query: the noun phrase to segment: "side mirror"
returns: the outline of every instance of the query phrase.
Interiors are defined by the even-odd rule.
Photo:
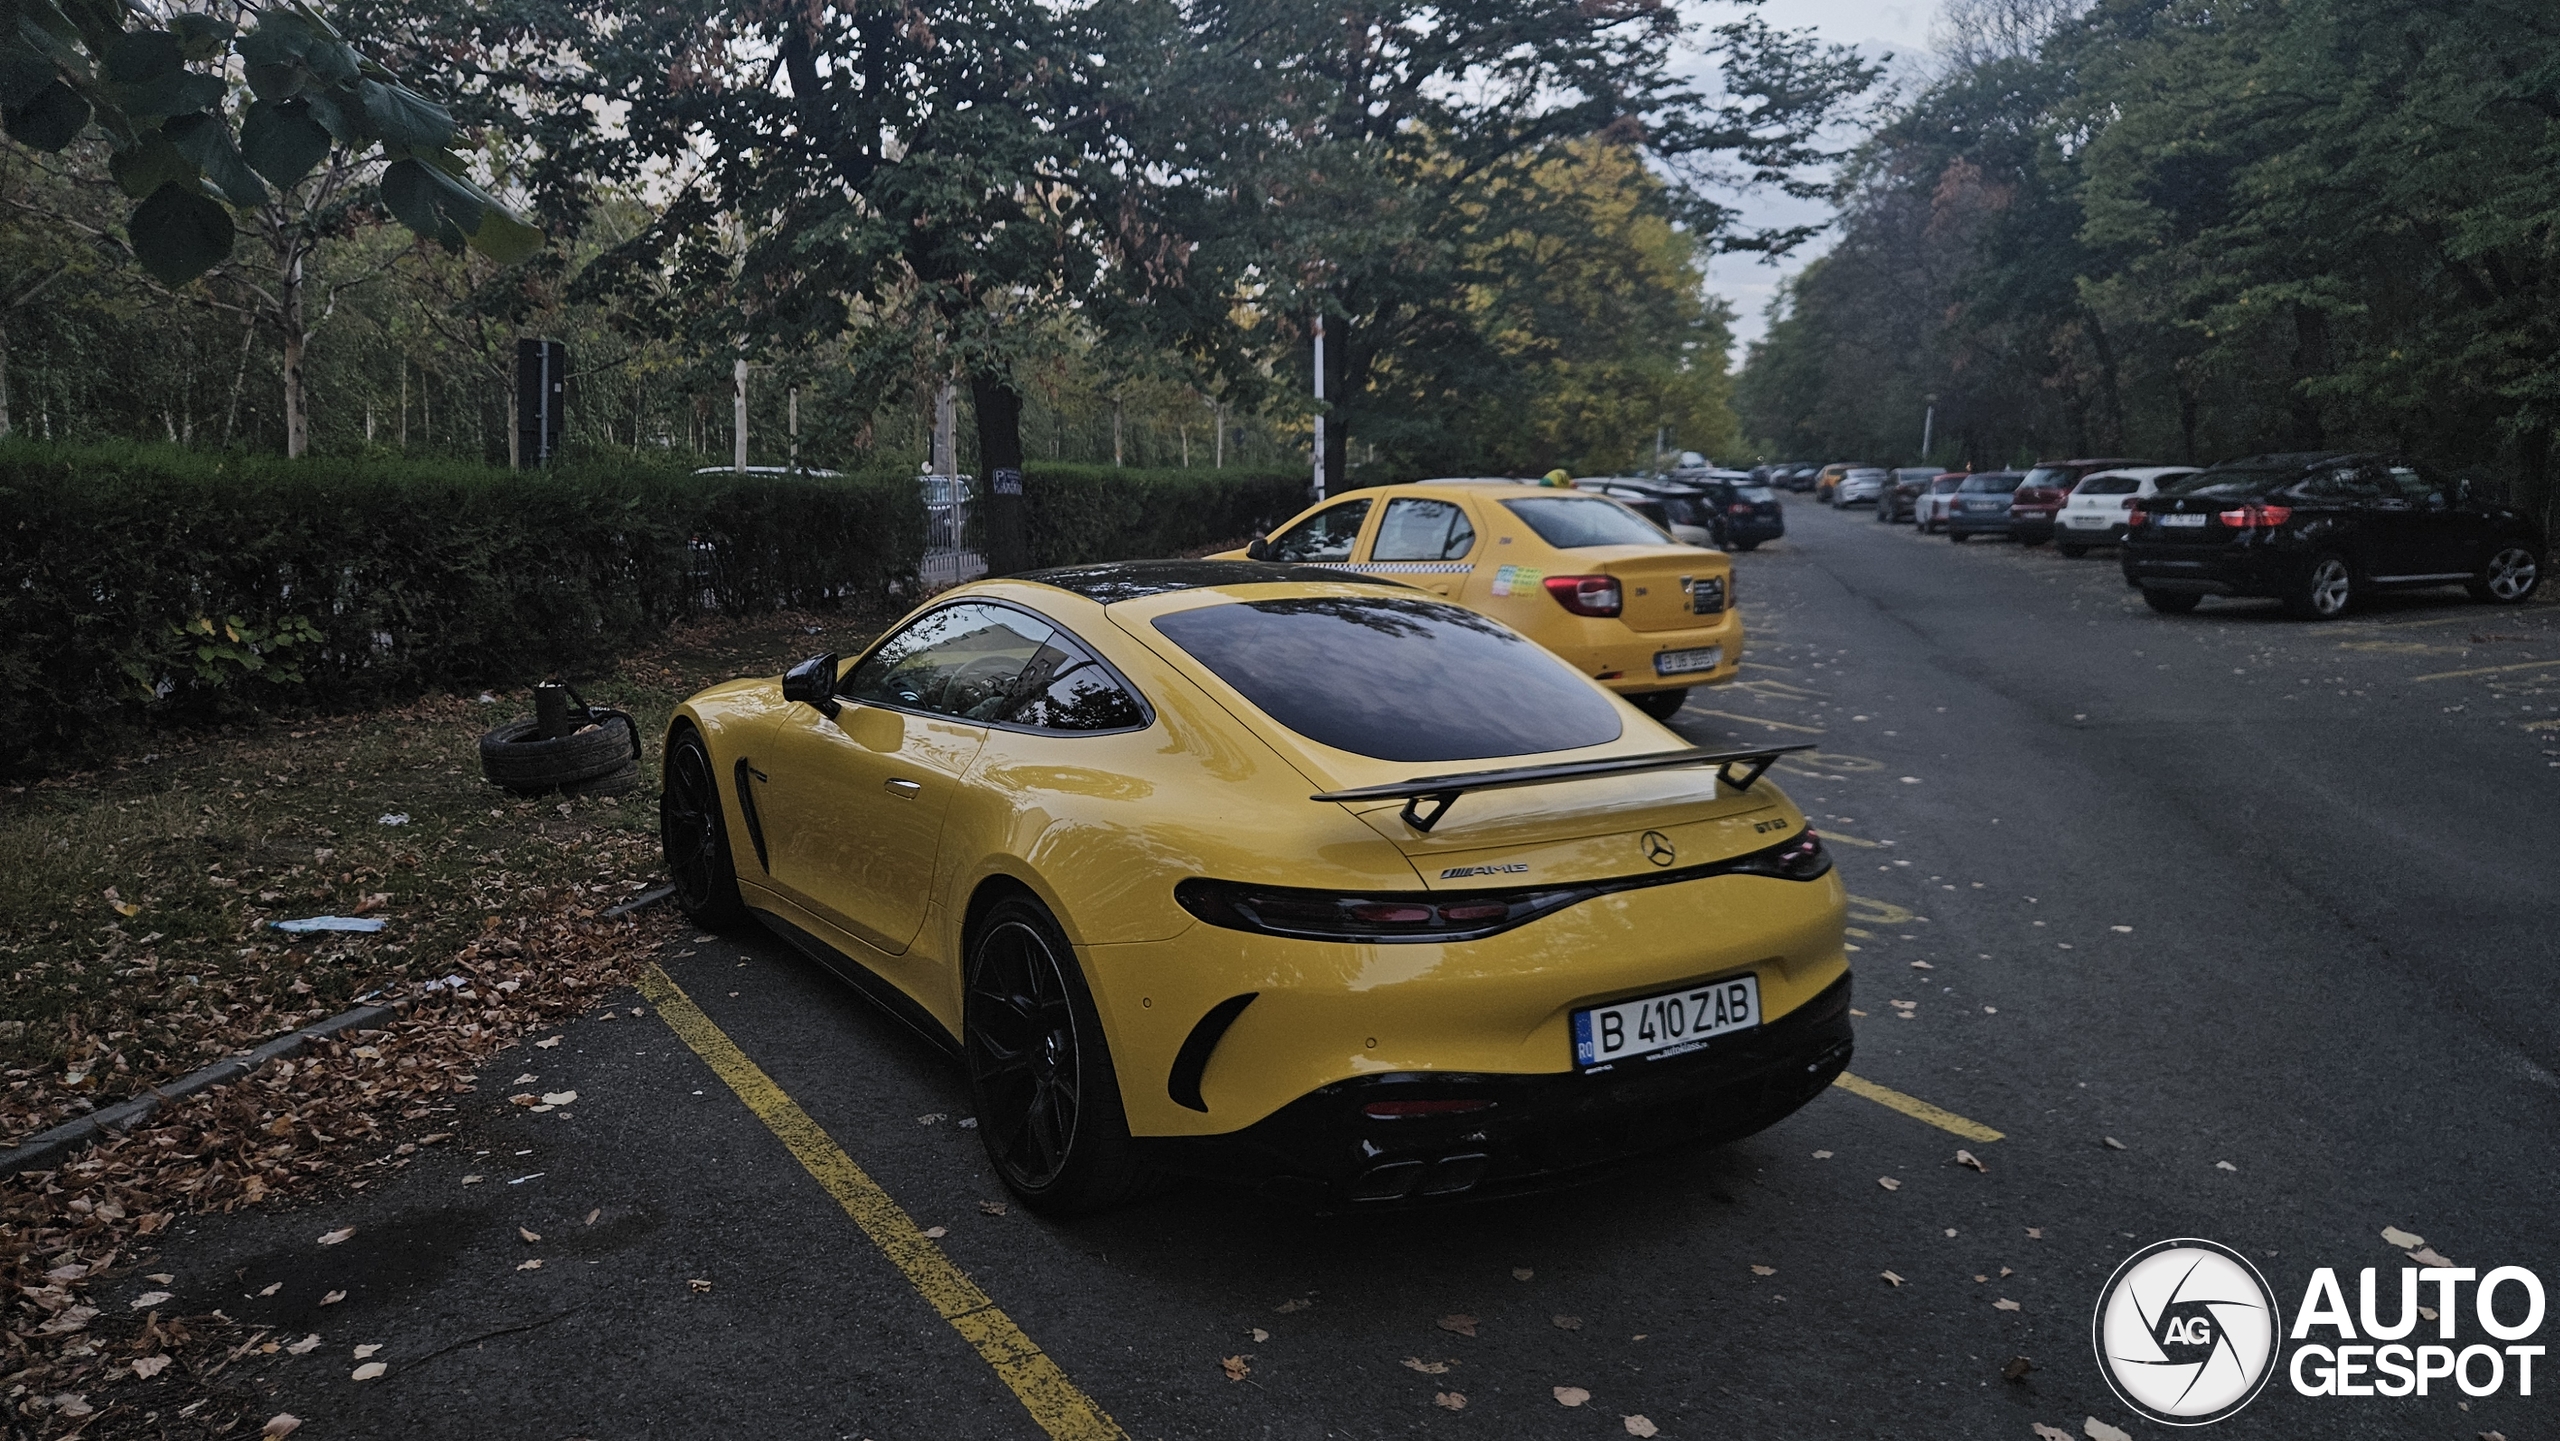
[[[1270,546],[1267,538],[1257,536],[1251,540],[1246,548],[1248,558],[1255,561],[1269,560]]]
[[[782,679],[782,696],[786,703],[808,704],[832,720],[838,714],[840,707],[833,694],[839,666],[839,656],[833,652],[803,661],[790,668]]]

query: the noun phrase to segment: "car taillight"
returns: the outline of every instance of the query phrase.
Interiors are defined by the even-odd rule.
[[[1622,593],[1617,579],[1604,575],[1551,576],[1544,579],[1545,588],[1568,611],[1578,615],[1597,617],[1616,617],[1622,612]]]
[[[2217,518],[2224,527],[2232,529],[2270,528],[2282,526],[2289,521],[2291,510],[2287,506],[2251,504],[2237,509],[2220,512]]]
[[[2128,510],[2126,521],[2128,529],[2141,527],[2147,523],[2148,517],[2147,511],[2138,500],[2126,502]]]
[[[1298,938],[1366,942],[1425,942],[1473,939],[1499,932],[1582,898],[1587,892],[1577,889],[1474,891],[1440,895],[1349,895],[1194,879],[1177,884],[1175,899],[1195,917],[1220,926]]]
[[[1809,827],[1793,840],[1754,854],[1731,866],[1732,871],[1802,881],[1817,879],[1832,869],[1832,860],[1819,840],[1817,832]]]
[[[1388,1120],[1470,1113],[1489,1109],[1495,1103],[1485,1099],[1442,1099],[1438,1100],[1387,1101],[1370,1102],[1363,1107],[1363,1114],[1371,1119]]]
[[[1749,503],[1736,503],[1728,506],[1728,513],[1735,515],[1748,515],[1752,513],[1754,508]]]

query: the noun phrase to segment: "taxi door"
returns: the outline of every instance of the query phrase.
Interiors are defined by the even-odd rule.
[[[1477,546],[1478,530],[1466,506],[1454,496],[1397,496],[1388,498],[1378,519],[1367,529],[1360,544],[1355,569],[1365,574],[1385,575],[1445,598],[1456,597],[1475,568],[1468,558]]]

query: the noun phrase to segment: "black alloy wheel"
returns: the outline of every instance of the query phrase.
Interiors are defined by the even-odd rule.
[[[965,1057],[983,1143],[1002,1180],[1028,1207],[1051,1214],[1077,1214],[1111,1205],[1131,1194],[1140,1178],[1100,1022],[1067,943],[1043,907],[1024,896],[997,901],[975,928],[969,950],[963,1024]]]
[[[2495,604],[2522,604],[2533,596],[2541,579],[2541,560],[2533,551],[2522,544],[2510,543],[2497,547],[2484,563],[2478,575],[2467,588],[2474,599]]]
[[[2201,595],[2193,592],[2180,592],[2149,588],[2144,588],[2141,593],[2146,604],[2156,612],[2171,615],[2181,615],[2193,612],[2200,604]]]
[[[699,733],[688,727],[681,732],[667,754],[660,806],[661,846],[679,907],[697,927],[715,931],[736,927],[748,917],[740,894],[715,774],[707,748]]]
[[[1948,533],[1951,542],[1959,544],[1968,542],[1972,537],[1969,533],[1950,529]]]
[[[2302,619],[2329,620],[2345,614],[2356,600],[2353,573],[2344,558],[2334,553],[2322,553],[2312,558],[2283,600],[2289,614]]]

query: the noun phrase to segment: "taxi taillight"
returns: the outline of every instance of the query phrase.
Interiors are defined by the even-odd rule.
[[[1574,614],[1595,617],[1618,617],[1622,611],[1622,591],[1616,578],[1605,575],[1584,575],[1580,576],[1552,576],[1544,579],[1545,588],[1563,607]]]

